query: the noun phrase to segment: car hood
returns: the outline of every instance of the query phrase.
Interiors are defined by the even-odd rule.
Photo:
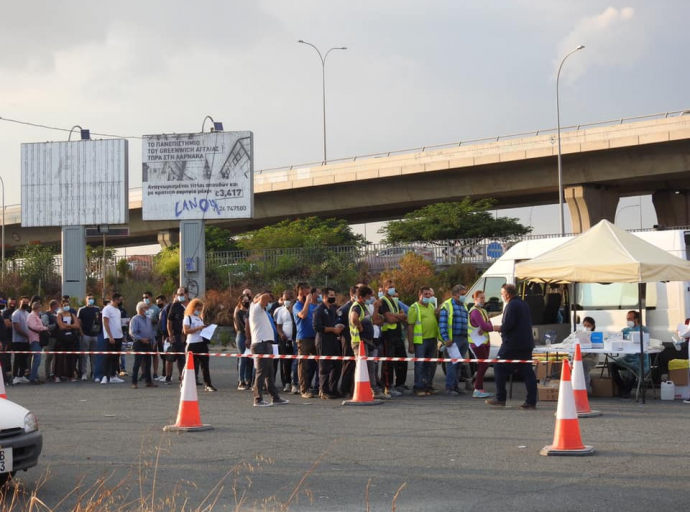
[[[0,398],[0,430],[15,428],[24,428],[24,417],[31,411],[9,400]]]

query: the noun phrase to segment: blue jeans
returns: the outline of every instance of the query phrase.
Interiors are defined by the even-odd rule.
[[[445,385],[447,389],[453,389],[457,386],[458,380],[458,369],[461,369],[465,367],[467,363],[456,363],[454,364],[446,363],[446,383]],[[466,336],[453,336],[453,342],[457,347],[462,357],[467,358],[469,347],[469,343]],[[445,357],[447,357],[447,351]]]
[[[422,362],[416,362],[414,364],[414,389],[423,390],[431,386],[431,376],[432,366],[438,363]],[[420,358],[431,358],[436,357],[436,352],[437,340],[434,338],[423,339],[422,344],[414,344],[415,353],[415,357]]]
[[[291,369],[292,367],[292,377],[291,381],[293,386],[299,386],[298,367],[298,359],[293,359]],[[298,355],[298,347],[296,341],[293,340],[292,344],[293,348],[293,355]]]
[[[35,342],[31,342],[30,346],[32,353],[33,359],[31,367],[30,376],[31,381],[39,381],[39,368],[41,361],[41,353],[42,349],[38,341],[33,341]]]
[[[246,357],[240,357],[238,363],[239,374],[238,378],[239,382],[251,383],[252,379],[253,365],[253,360]],[[240,354],[244,354],[246,350],[246,334],[241,332],[237,334],[236,343]]]
[[[95,356],[95,361],[94,378],[101,380],[105,373],[105,366],[106,356],[101,354]],[[107,343],[102,333],[97,336],[96,351],[100,352],[104,352],[106,349],[106,345]]]

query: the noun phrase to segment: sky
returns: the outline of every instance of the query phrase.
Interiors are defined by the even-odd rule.
[[[538,0],[347,0],[210,0],[198,3],[178,0],[100,2],[72,0],[0,1],[0,117],[65,128],[78,124],[95,132],[125,136],[198,131],[206,114],[223,123],[226,130],[252,130],[255,138],[255,170],[321,161],[322,155],[321,64],[315,50],[296,41],[302,38],[323,50],[344,45],[348,50],[331,52],[326,65],[328,156],[332,159],[555,127],[555,76],[562,57],[581,43],[587,47],[568,59],[560,77],[561,123],[565,126],[690,108],[687,92],[690,3],[685,0],[566,1]],[[6,204],[18,204],[20,181],[20,143],[67,139],[67,133],[0,121],[0,173],[6,184]],[[628,229],[640,227],[640,204],[643,228],[657,223],[650,197],[621,199],[617,224]],[[533,226],[535,233],[558,232],[557,205],[500,211]],[[130,186],[141,184],[141,142],[130,139]],[[379,224],[366,226],[367,237],[376,242]]]

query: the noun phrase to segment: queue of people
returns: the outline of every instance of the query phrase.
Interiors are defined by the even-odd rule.
[[[439,305],[431,287],[420,287],[416,301],[407,306],[397,296],[394,281],[386,280],[376,291],[361,283],[349,289],[349,301],[339,307],[335,290],[298,283],[294,291],[286,289],[277,300],[270,290],[255,295],[247,288],[238,299],[234,315],[238,351],[243,354],[273,354],[319,356],[352,356],[360,353],[360,344],[366,356],[436,358],[440,350],[451,358],[487,358],[489,353],[489,332],[498,329],[503,337],[502,357],[529,359],[533,345],[529,312],[520,307],[513,285],[504,286],[506,309],[503,326],[492,325],[484,308],[485,298],[481,290],[474,293],[474,305],[469,311],[465,304],[467,289],[462,285],[453,286],[451,297]],[[212,393],[218,390],[212,385],[208,352],[210,342],[200,334],[206,327],[203,302],[197,298],[190,300],[187,290],[180,286],[171,302],[145,291],[131,320],[123,307],[123,295],[114,292],[101,310],[89,294],[85,305],[75,312],[67,295],[44,306],[40,297],[8,300],[3,314],[2,351],[16,350],[13,362],[7,353],[0,355],[8,384],[93,380],[103,385],[121,383],[128,374],[122,363],[123,344],[132,339],[134,352],[154,352],[158,355],[135,354],[130,386],[138,390],[140,381],[153,388],[162,383],[169,385],[182,380],[186,352],[194,353],[197,385]],[[298,395],[303,399],[320,398],[326,400],[353,396],[355,362],[335,359],[279,359],[241,357],[237,360],[238,391],[253,389],[255,407],[288,403],[279,392]],[[473,398],[487,398],[488,405],[505,405],[505,378],[514,368],[496,364],[497,396],[484,390],[483,380],[488,364],[477,365],[474,385],[469,365],[464,363],[446,364],[445,390],[433,387],[437,362],[415,361],[412,386],[407,385],[408,362],[380,362],[366,361],[374,398],[389,399],[405,395],[424,397],[441,393],[453,397],[472,391]],[[536,403],[536,379],[530,365],[518,365],[529,390],[525,408],[533,408]],[[64,354],[45,354],[45,381],[39,378],[41,350],[68,352]],[[69,353],[81,351],[106,351],[101,369],[93,355]],[[279,372],[281,384],[276,386]]]

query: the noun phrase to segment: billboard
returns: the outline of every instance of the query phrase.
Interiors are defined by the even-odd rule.
[[[84,140],[67,142],[21,143],[21,227],[56,226],[73,226],[111,224],[123,224],[128,222],[128,141],[124,139],[109,139],[105,140]]]
[[[142,147],[142,216],[144,221],[159,220],[201,220],[251,218],[253,214],[253,133],[248,131],[234,132],[217,131],[209,133],[160,135],[144,136]]]

